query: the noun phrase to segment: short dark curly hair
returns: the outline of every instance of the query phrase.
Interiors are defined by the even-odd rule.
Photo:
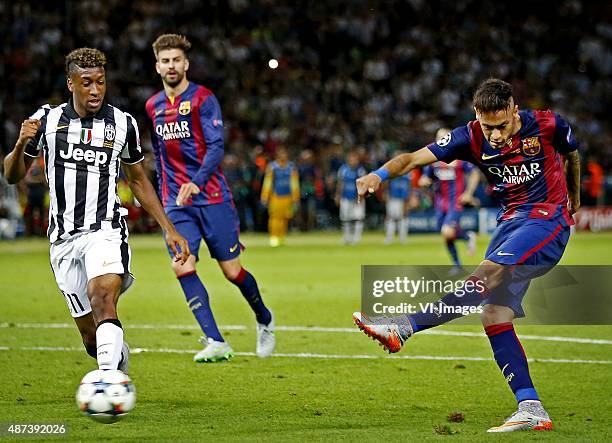
[[[163,34],[158,37],[153,43],[152,45],[155,56],[157,59],[158,54],[161,50],[170,49],[181,49],[186,55],[190,48],[191,48],[191,44],[188,39],[184,35],[174,34]]]
[[[84,68],[91,68],[100,67],[104,68],[106,64],[106,57],[104,53],[97,49],[85,47],[71,51],[65,58],[65,66],[66,74],[68,75],[75,70],[75,67]]]
[[[481,113],[486,113],[495,112],[507,109],[512,98],[513,92],[512,86],[508,83],[502,80],[494,78],[489,78],[481,83],[474,94],[473,103],[475,110]]]

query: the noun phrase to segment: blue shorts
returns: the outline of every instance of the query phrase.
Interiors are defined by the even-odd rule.
[[[462,214],[462,211],[453,210],[451,211],[436,211],[437,230],[440,231],[445,224],[454,228],[459,227],[460,218]]]
[[[205,241],[212,258],[222,262],[238,257],[243,248],[239,241],[239,221],[236,210],[232,202],[222,202],[222,203],[203,206],[194,206],[174,207],[166,209],[168,217],[174,224],[178,232],[187,239],[191,253],[199,260],[199,251],[201,239]],[[169,254],[173,257],[173,252],[168,248]]]
[[[508,266],[509,274],[505,283],[501,286],[492,290],[490,296],[485,300],[485,304],[493,304],[510,307],[514,312],[516,317],[524,317],[524,312],[522,308],[522,300],[532,279],[545,274],[557,264],[562,257],[570,236],[570,227],[556,219],[547,220],[541,219],[516,218],[502,222],[497,226],[485,255],[485,259],[500,264]]]

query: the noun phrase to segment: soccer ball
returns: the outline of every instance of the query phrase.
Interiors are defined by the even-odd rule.
[[[85,375],[81,381],[76,394],[76,401],[79,408],[83,413],[96,421],[103,423],[113,423],[123,418],[132,410],[135,405],[136,397],[135,389],[129,377],[124,373],[118,370],[94,370]]]

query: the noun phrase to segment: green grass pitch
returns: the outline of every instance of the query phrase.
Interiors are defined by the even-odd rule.
[[[81,415],[73,398],[80,378],[95,367],[95,361],[87,356],[50,270],[46,240],[29,240],[0,243],[0,423],[66,423],[69,428],[67,439],[86,441],[256,441],[404,441],[449,439],[455,441],[533,440],[602,441],[611,439],[612,357],[612,326],[518,326],[518,335],[536,336],[522,341],[529,358],[538,359],[530,364],[533,380],[555,424],[555,431],[494,436],[486,435],[486,428],[499,424],[516,409],[513,397],[494,361],[485,336],[459,336],[458,332],[482,332],[478,326],[447,326],[441,329],[449,334],[419,334],[410,340],[397,358],[389,358],[352,325],[351,314],[360,304],[360,264],[448,264],[446,253],[438,236],[411,236],[407,245],[382,246],[383,234],[369,233],[358,247],[341,247],[338,234],[297,234],[289,237],[288,246],[271,250],[264,235],[244,235],[243,265],[257,277],[266,302],[274,309],[279,327],[277,356],[263,360],[255,358],[255,319],[236,288],[224,280],[215,262],[205,257],[197,268],[211,295],[211,304],[227,340],[239,354],[229,363],[195,365],[191,359],[200,335],[171,269],[160,236],[137,236],[130,238],[135,285],[119,302],[119,313],[130,345],[147,351],[132,354],[129,371],[138,392],[137,408],[123,421],[112,425],[100,425]],[[563,259],[564,264],[612,264],[612,234],[580,234],[573,236]],[[602,339],[603,343],[541,340],[542,336]],[[475,264],[483,254],[488,238],[480,237],[478,254],[465,262]],[[449,422],[447,416],[460,411],[466,419],[461,423]],[[554,363],[546,359],[586,360],[585,363]],[[423,356],[445,358],[427,361]]]

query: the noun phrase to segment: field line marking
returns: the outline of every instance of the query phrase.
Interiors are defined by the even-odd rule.
[[[377,359],[400,360],[456,361],[481,361],[494,362],[493,358],[489,357],[447,356],[416,355],[394,356],[383,356],[361,354],[351,355],[308,353],[274,353],[271,357],[284,358],[327,359]],[[0,351],[9,351],[13,350],[24,351],[79,352],[83,352],[82,347],[57,347],[35,346],[16,347],[0,346]],[[545,358],[529,358],[528,362],[579,364],[612,364],[612,360],[559,359]],[[146,353],[161,353],[192,354],[196,353],[200,350],[195,349],[149,348],[132,348],[131,352],[135,354]],[[254,357],[256,353],[250,352],[235,352],[235,355],[242,356]]]
[[[521,334],[519,339],[526,340],[562,342],[589,344],[612,345],[612,340],[604,339],[558,336],[523,335]],[[306,326],[292,326],[278,325],[275,330],[281,331],[304,332],[356,333],[360,332],[357,328]],[[73,323],[15,323],[1,322],[0,328],[39,329],[71,329],[75,327]],[[127,324],[125,329],[153,329],[182,330],[186,329],[193,330],[199,330],[198,325],[162,324]],[[428,330],[422,332],[422,334],[444,336],[477,337],[486,337],[485,333],[439,330]],[[245,330],[252,329],[245,325],[220,325],[219,328],[223,330]]]

